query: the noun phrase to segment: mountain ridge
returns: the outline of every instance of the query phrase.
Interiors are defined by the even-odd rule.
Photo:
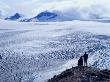
[[[72,14],[67,14],[70,12],[67,13],[59,11],[46,11],[48,10],[40,12],[32,17],[25,17],[24,15],[17,13],[16,13],[13,15],[5,18],[5,20],[14,20],[14,21],[18,20],[20,22],[49,22],[64,21],[68,21],[77,20],[90,21],[105,22],[110,22],[110,18],[100,17],[99,15],[95,14],[90,14],[88,18],[85,18],[80,14],[74,11],[73,12]]]
[[[73,67],[69,69],[68,69],[60,74],[58,75],[56,75],[52,78],[47,81],[48,82],[110,82],[110,70],[104,69],[106,70],[101,70],[97,68],[88,67],[84,66],[75,66],[77,67]]]
[[[15,13],[15,14],[4,19],[7,20],[17,20],[23,17],[23,15],[18,13]]]

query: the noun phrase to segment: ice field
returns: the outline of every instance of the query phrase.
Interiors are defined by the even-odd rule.
[[[89,66],[91,66],[103,69],[110,69],[110,23],[106,23],[89,21],[81,21],[75,20],[76,21],[57,22],[30,22],[28,23],[7,21],[3,20],[0,20],[0,54],[2,57],[2,59],[0,59],[0,82],[45,82],[56,74],[58,74],[66,69],[70,68],[77,65],[77,59],[86,51],[88,52],[89,56]]]

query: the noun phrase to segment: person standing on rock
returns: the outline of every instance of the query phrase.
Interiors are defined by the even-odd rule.
[[[2,56],[0,54],[0,59],[2,59]]]
[[[85,52],[84,56],[83,54],[84,62],[84,66],[87,66],[88,54]]]
[[[78,66],[83,66],[83,57],[82,55],[78,61]]]

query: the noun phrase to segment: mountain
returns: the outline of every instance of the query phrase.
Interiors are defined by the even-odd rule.
[[[57,14],[52,12],[46,11],[39,13],[38,15],[29,19],[24,19],[20,21],[28,22],[35,21],[35,22],[39,21],[43,22],[50,21],[55,21],[55,20],[57,16]]]
[[[23,17],[23,15],[18,13],[16,13],[12,16],[8,16],[10,17],[5,18],[5,20],[17,20]]]
[[[47,11],[39,13],[36,17],[33,18],[36,18],[40,21],[47,21],[54,20],[57,16],[57,14],[55,13],[50,12]]]
[[[73,11],[72,15],[70,14],[69,16],[68,13],[64,13],[59,11],[42,11],[44,12],[40,12],[38,15],[28,19],[24,19],[20,21],[23,22],[31,22],[32,21],[37,22],[37,21],[41,22],[45,22],[58,21],[69,21],[76,20],[80,18],[80,15],[78,13],[74,12]]]
[[[104,21],[105,22],[107,21],[108,22],[108,20],[105,21],[104,19],[106,18],[100,17],[100,15],[97,14],[89,14],[88,17],[86,17],[80,14],[82,14],[74,10],[73,11],[63,12],[62,11],[43,11],[43,12],[41,12],[36,15],[34,17],[30,17],[30,18],[22,18],[24,16],[18,13],[17,13],[15,15],[8,17],[5,20],[17,20],[20,19],[19,21],[21,22],[55,22],[55,21],[72,21],[72,20],[91,20],[91,21],[99,21],[99,22]],[[21,17],[22,19],[20,19]]]
[[[48,80],[47,82],[110,82],[110,70],[105,69],[107,70],[100,70],[96,68],[89,67],[85,67],[81,66],[82,67],[72,67],[71,69],[67,69],[67,70],[58,75],[55,75],[53,78]]]

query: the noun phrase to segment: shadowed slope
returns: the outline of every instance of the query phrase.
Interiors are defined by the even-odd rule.
[[[72,68],[67,70],[56,76],[56,75],[51,79],[47,81],[49,82],[110,82],[110,70],[101,70],[89,67],[74,67]]]

